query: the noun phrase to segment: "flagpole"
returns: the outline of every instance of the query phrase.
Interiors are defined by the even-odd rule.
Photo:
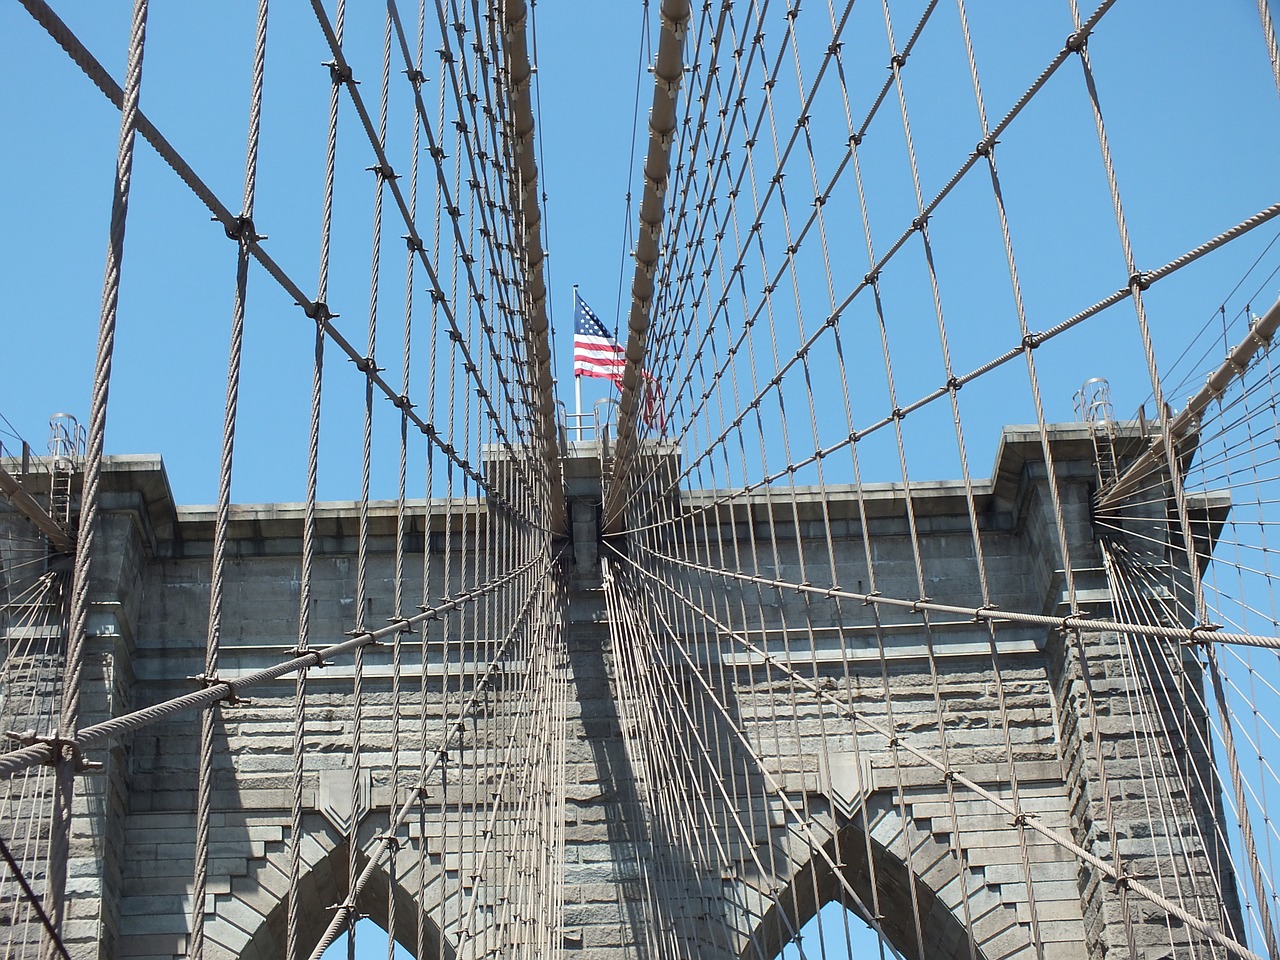
[[[575,411],[576,439],[580,442],[582,438],[581,403],[581,375],[575,369]],[[578,284],[573,285],[575,302],[574,307],[575,327],[576,325],[576,318],[578,294]]]

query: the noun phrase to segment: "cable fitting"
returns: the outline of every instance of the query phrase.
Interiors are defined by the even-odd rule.
[[[878,281],[879,275],[879,271],[877,270],[864,275],[864,283],[869,286],[874,286]]]
[[[308,317],[321,324],[335,318],[340,315],[331,312],[324,301],[317,300],[313,303],[304,305],[304,312]]]
[[[895,407],[891,412],[891,419],[901,421],[904,417],[904,413],[901,407]]]
[[[1222,629],[1222,624],[1204,623],[1191,627],[1188,638],[1186,642],[1190,644],[1211,644],[1213,640],[1212,634]]]
[[[923,232],[929,219],[927,215],[923,215],[912,220],[911,228],[914,230]]]
[[[1080,53],[1087,47],[1088,34],[1084,32],[1070,34],[1065,41],[1065,51],[1072,53]]]
[[[393,404],[404,413],[408,414],[413,410],[415,405],[412,403],[408,395],[402,394],[392,399]]]
[[[856,132],[851,134],[848,140],[849,144],[853,147],[857,147],[861,146],[863,139],[863,134]]]
[[[289,656],[294,659],[309,657],[315,661],[310,666],[322,668],[328,665],[328,662],[324,660],[316,650],[308,647],[298,646],[285,651]]]
[[[1129,285],[1131,290],[1136,287],[1140,291],[1145,291],[1151,286],[1151,280],[1148,274],[1142,271],[1136,271],[1129,279]]]
[[[375,375],[384,369],[377,366],[375,359],[370,355],[365,357],[351,360],[359,371],[368,375],[373,374]]]
[[[251,217],[242,215],[235,218],[232,224],[223,226],[228,239],[239,241],[255,242],[267,238],[257,234]]]
[[[51,747],[53,752],[47,763],[50,767],[69,760],[74,762],[76,772],[83,772],[101,769],[103,765],[98,762],[86,761],[76,741],[57,736],[43,737],[38,736],[33,729],[23,732],[8,731],[5,736],[24,747],[43,745]]]
[[[236,687],[233,681],[220,678],[216,675],[208,675],[202,673],[187,678],[196,682],[204,689],[218,686],[225,687],[227,691],[226,695],[222,698],[222,702],[229,705],[239,705],[249,703],[249,699],[238,696]]]
[[[389,165],[380,164],[376,164],[366,169],[370,172],[374,172],[378,177],[384,181],[393,181],[398,179],[398,176]]]
[[[894,54],[891,58],[889,70],[898,69],[904,66],[907,60],[908,54],[904,52]]]
[[[403,71],[407,78],[415,87],[427,82],[427,78],[421,70],[416,68],[411,68]]]
[[[946,382],[947,390],[952,393],[958,392],[963,385],[962,381],[957,377],[953,375]]]
[[[1024,350],[1032,350],[1039,346],[1039,341],[1037,335],[1033,333],[1028,333],[1021,339],[1021,345]]]
[[[331,79],[335,85],[343,84],[352,82],[352,73],[349,65],[340,65],[336,60],[325,62],[321,65],[329,68]]]

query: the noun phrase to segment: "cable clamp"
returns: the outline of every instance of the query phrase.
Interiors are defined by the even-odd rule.
[[[1206,623],[1201,623],[1191,627],[1188,638],[1185,642],[1189,644],[1210,644],[1214,642],[1212,635],[1222,629],[1222,624]]]
[[[1024,335],[1021,341],[1021,345],[1024,350],[1032,350],[1039,346],[1039,339],[1037,335],[1033,333],[1029,333]]]
[[[310,665],[318,668],[322,668],[330,664],[324,660],[317,650],[312,648],[299,645],[285,651],[291,658],[295,659],[309,657],[314,658],[314,663]]]
[[[228,239],[239,241],[254,242],[267,239],[265,235],[258,235],[255,230],[252,218],[245,215],[240,215],[229,225],[224,225],[224,230]]]
[[[392,403],[400,410],[407,414],[411,412],[415,406],[411,401],[408,395],[402,394],[394,398],[390,398]]]
[[[53,755],[46,765],[53,766],[68,760],[73,761],[76,773],[102,769],[103,763],[85,760],[78,744],[73,740],[58,736],[42,737],[36,734],[35,729],[22,732],[7,731],[6,735],[10,740],[24,747],[39,745],[46,745],[52,748]]]
[[[904,52],[900,53],[895,53],[891,58],[889,68],[892,72],[895,68],[900,69],[904,66],[908,58],[908,54]]]
[[[379,163],[365,169],[370,172],[374,172],[378,177],[385,181],[393,181],[399,179],[399,177],[390,166]]]
[[[923,232],[927,225],[929,217],[927,215],[923,215],[912,220],[911,227],[914,230]]]
[[[848,142],[854,148],[861,146],[863,140],[863,136],[859,131],[849,135]]]
[[[187,677],[187,679],[198,683],[205,689],[217,686],[225,686],[229,692],[222,698],[222,702],[229,705],[238,705],[250,703],[249,698],[241,698],[237,693],[237,689],[234,681],[221,678],[216,675],[207,675],[203,673]]]
[[[963,385],[963,382],[957,377],[953,375],[946,382],[946,386],[949,392],[955,393],[959,391]]]
[[[1136,271],[1129,279],[1129,285],[1130,289],[1136,288],[1140,291],[1145,291],[1151,286],[1151,280],[1148,274],[1142,271]]]
[[[677,21],[661,16],[662,26],[670,31],[677,42],[683,41],[688,25],[688,18]]]
[[[329,68],[331,79],[334,85],[349,83],[353,82],[352,73],[350,66],[345,64],[340,64],[335,60],[323,62],[321,65]]]
[[[1088,32],[1081,31],[1070,35],[1066,38],[1065,45],[1065,51],[1071,53],[1080,53],[1087,48]]]
[[[351,360],[359,371],[368,375],[371,374],[375,375],[383,371],[385,368],[378,367],[373,356],[368,356],[363,358],[353,359]]]
[[[392,852],[397,852],[401,849],[402,841],[391,833],[374,835],[373,841],[385,843]]]
[[[870,605],[874,602],[873,598],[881,596],[881,591],[877,590],[873,590],[866,594],[862,602],[865,605]]]
[[[864,275],[864,283],[869,286],[873,286],[878,282],[879,274],[879,270],[876,270]]]
[[[319,323],[324,323],[339,316],[340,315],[331,312],[324,301],[318,300],[312,303],[303,304],[304,313],[310,318]]]
[[[331,911],[346,910],[348,914],[348,922],[353,924],[362,918],[355,903],[349,899],[339,903],[331,905],[326,909]]]
[[[399,625],[398,634],[415,634],[409,619],[401,617],[388,617],[386,623],[391,624]]]

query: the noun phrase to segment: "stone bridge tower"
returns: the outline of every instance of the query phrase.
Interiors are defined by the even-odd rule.
[[[760,607],[758,581],[727,582],[693,566],[675,575],[721,619],[754,594],[762,619],[730,629],[685,631],[692,661],[669,660],[669,675],[645,678],[632,664],[634,631],[665,628],[620,617],[643,583],[608,558],[629,549],[624,539],[599,539],[600,458],[594,444],[571,445],[565,473],[573,536],[558,569],[572,699],[565,727],[566,770],[563,950],[586,960],[642,960],[655,954],[655,941],[676,931],[704,957],[769,959],[823,903],[836,899],[881,928],[905,958],[1103,958],[1132,945],[1146,958],[1202,937],[1136,900],[1103,872],[907,751],[946,752],[949,767],[1130,878],[1177,890],[1180,904],[1240,938],[1240,908],[1211,810],[1184,795],[1143,796],[1142,764],[1179,763],[1207,774],[1213,758],[1191,732],[1208,723],[1195,697],[1169,698],[1167,716],[1134,716],[1132,657],[1163,678],[1199,675],[1195,648],[1006,622],[1000,624],[804,595]],[[78,789],[66,938],[75,957],[166,959],[186,956],[191,905],[197,717],[178,714],[97,752]],[[208,603],[212,509],[175,505],[159,458],[128,456],[106,462],[106,550],[95,559],[86,723],[191,691],[201,670]],[[292,764],[289,680],[278,680],[219,710],[210,885],[204,907],[212,957],[281,958]],[[350,661],[311,670],[304,779],[304,928],[314,940],[345,892],[348,824],[354,815],[367,848],[398,793],[388,781],[390,664],[383,649],[365,655],[365,748],[357,771],[341,746],[352,725]],[[843,589],[869,592],[866,556],[874,557],[878,591],[903,598],[915,594],[901,487],[864,488],[750,496],[716,506],[703,529],[705,566],[738,570],[765,526],[786,536],[773,577],[800,582],[797,545],[832,538]],[[1062,615],[1070,611],[1038,430],[1006,428],[991,477],[974,491],[994,608]],[[229,680],[279,660],[296,635],[301,505],[234,507],[221,674]],[[358,907],[385,925],[390,890],[395,892],[395,937],[412,946],[422,906],[431,955],[453,956],[460,906],[447,899],[418,904],[411,890],[465,889],[472,867],[452,834],[476,828],[467,754],[490,746],[463,745],[409,824],[408,846],[423,852],[393,878],[380,872]],[[1089,511],[1098,471],[1087,425],[1051,429],[1078,609],[1091,617],[1112,614],[1112,593]],[[913,505],[931,601],[964,604],[977,594],[964,487],[941,481],[915,487]],[[353,624],[354,504],[323,504],[313,617],[327,642]],[[443,593],[444,535],[482,549],[490,517],[482,504],[417,503],[411,512],[408,580],[420,580],[428,558],[432,593]],[[448,698],[474,678],[477,663],[418,633],[405,663],[425,663],[428,697],[405,700],[405,723],[443,723]],[[662,797],[691,776],[715,777],[710,823],[736,816],[742,836],[711,836],[673,818]],[[374,592],[367,618],[390,617],[394,505],[370,506]],[[636,749],[647,724],[676,725],[690,756],[665,760]],[[656,715],[645,683],[684,684],[702,716]],[[1134,726],[1163,725],[1169,757],[1144,756]],[[823,696],[802,697],[769,664],[776,661],[808,678]],[[655,884],[680,906],[655,919],[642,906]],[[871,723],[891,724],[901,738],[888,741],[849,721],[849,709]],[[1,550],[27,521],[0,512]],[[1191,852],[1172,876],[1164,850],[1175,841]],[[1151,803],[1165,811],[1166,837],[1149,831]],[[691,510],[714,494],[691,490],[672,509]],[[1228,504],[1204,501],[1191,508],[1220,520]],[[12,583],[20,576],[10,551],[3,558]],[[413,690],[421,679],[408,667],[402,681]],[[618,578],[610,602],[604,579]]]

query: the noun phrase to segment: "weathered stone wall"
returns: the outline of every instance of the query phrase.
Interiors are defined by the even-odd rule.
[[[768,649],[855,710],[1008,800],[1015,798],[1044,824],[1110,859],[1109,806],[1125,871],[1145,882],[1170,865],[1147,825],[1119,638],[1000,625],[801,595],[661,564],[631,542],[630,554],[705,611],[702,615],[660,590],[660,610],[694,652],[729,718],[674,659],[671,679],[695,714],[671,717],[687,743],[710,757],[727,797],[712,798],[721,844],[681,819],[670,795],[681,765],[638,756],[623,734],[645,718],[627,687],[625,639],[609,621],[593,531],[591,470],[569,483],[577,544],[561,568],[564,601],[547,629],[562,629],[568,690],[564,949],[589,960],[648,958],[664,934],[694,938],[703,957],[769,957],[825,900],[840,899],[878,920],[904,956],[1032,958],[1037,936],[1047,959],[1104,955],[1132,939],[1145,957],[1191,939],[1044,838],[1010,824],[1009,816],[804,692],[733,637],[735,632]],[[191,904],[198,718],[185,714],[152,726],[92,757],[107,764],[80,781],[68,937],[76,957],[185,957]],[[698,564],[905,598],[928,597],[971,607],[981,599],[967,507],[960,484],[921,484],[913,501],[919,572],[900,488],[849,489],[754,496],[702,514],[690,531]],[[95,635],[86,721],[195,690],[203,668],[212,516],[207,508],[174,508],[158,461],[130,457],[109,464],[108,552],[95,568]],[[280,957],[292,783],[292,679],[279,680],[218,709],[206,957]],[[416,778],[423,732],[433,746],[499,638],[468,611],[430,626],[424,680],[421,633],[403,637],[398,790],[391,782],[391,655],[385,644],[365,654],[360,847],[382,831],[389,807]],[[426,937],[449,954],[473,896],[483,920],[493,893],[469,878],[482,870],[464,850],[482,830],[498,738],[453,752],[396,860],[396,937],[413,947],[420,908],[408,891],[425,889]],[[1012,610],[1065,613],[1067,598],[1036,434],[1007,433],[993,478],[974,490],[992,605]],[[301,511],[295,504],[236,508],[219,674],[227,680],[283,659],[298,641]],[[315,938],[346,890],[353,667],[342,661],[309,672],[303,795],[305,937]],[[405,603],[430,599],[508,568],[509,554],[496,556],[485,510],[418,503],[409,510]],[[1087,501],[1094,472],[1086,433],[1065,429],[1055,442],[1078,605],[1087,612],[1109,613],[1109,589],[1094,542]],[[355,624],[355,504],[323,506],[313,596],[313,646],[339,641]],[[393,610],[394,505],[371,507],[370,596],[364,622],[381,626]],[[1172,824],[1200,860],[1217,862],[1204,801],[1169,795]],[[1188,908],[1228,925],[1238,913],[1195,868],[1182,866],[1177,882]],[[683,902],[669,929],[653,930],[643,902],[655,883]],[[385,924],[389,881],[380,873],[359,908]],[[765,762],[762,772],[734,740],[739,726]],[[729,836],[730,805],[751,842]],[[693,508],[715,495],[692,493],[683,502]]]

